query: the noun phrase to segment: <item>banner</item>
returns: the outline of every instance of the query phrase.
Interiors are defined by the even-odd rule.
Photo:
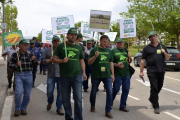
[[[53,32],[51,31],[46,30],[42,30],[42,43],[47,43],[52,44]]]
[[[68,30],[72,27],[74,27],[74,22],[73,15],[71,15],[69,16],[55,17],[51,18],[52,26],[53,35],[54,34],[64,34],[68,33]]]
[[[117,33],[118,32],[108,32],[110,33],[105,33],[105,35],[107,35],[109,37],[110,41],[114,41],[116,37]]]
[[[5,33],[2,34],[3,40],[5,47],[12,46],[16,44],[19,44],[20,40],[24,39],[23,38],[23,34],[22,34],[21,30],[17,30],[19,31],[16,31]]]
[[[88,28],[89,28],[89,24],[87,23],[81,23],[81,31],[82,35],[87,37],[92,38],[93,35],[93,31],[89,31]]]
[[[90,12],[90,16],[89,29],[88,29],[89,31],[102,32],[109,32],[111,19],[111,13],[112,15],[111,11],[103,11],[91,10]]]
[[[136,23],[135,18],[131,18],[127,19],[120,19],[119,23],[120,21],[120,38],[123,38],[136,37]]]

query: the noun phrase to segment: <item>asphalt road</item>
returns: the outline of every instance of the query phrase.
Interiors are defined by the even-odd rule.
[[[180,76],[179,72],[175,72],[167,69],[165,76],[165,80],[163,88],[159,96],[160,110],[161,113],[158,115],[154,113],[150,103],[148,100],[150,93],[149,81],[146,74],[146,70],[144,70],[145,74],[145,78],[146,82],[144,84],[139,77],[139,67],[134,67],[136,71],[131,80],[131,86],[129,96],[127,102],[127,108],[131,111],[127,113],[118,110],[120,102],[120,95],[117,95],[111,112],[115,120],[180,120],[180,83]],[[8,91],[8,97],[7,95],[1,118],[1,120],[58,120],[64,120],[64,116],[60,116],[56,114],[56,107],[54,102],[51,110],[49,111],[46,110],[47,100],[46,93],[46,82],[47,76],[43,75],[40,75],[38,70],[36,82],[35,83],[36,88],[33,88],[31,95],[31,99],[29,105],[27,109],[28,114],[27,116],[13,117],[14,109],[14,92],[11,90]],[[109,120],[105,116],[105,102],[106,94],[103,90],[103,83],[100,83],[100,90],[97,94],[96,105],[96,112],[91,114],[90,109],[90,104],[89,100],[90,92],[90,88],[87,93],[83,93],[83,116],[84,120]],[[55,97],[57,93],[55,88]],[[89,82],[89,86],[91,86],[90,81]],[[73,106],[73,99],[72,101],[72,108]]]

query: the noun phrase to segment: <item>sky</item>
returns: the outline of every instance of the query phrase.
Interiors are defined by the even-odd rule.
[[[65,16],[69,15],[73,15],[74,19],[74,22],[82,21],[89,22],[90,12],[90,10],[95,10],[110,11],[112,12],[111,21],[116,21],[114,20],[120,19],[120,17],[119,13],[123,12],[127,12],[128,10],[127,6],[131,5],[126,1],[128,0],[12,0],[16,2],[12,3],[18,8],[18,17],[17,15],[18,26],[19,30],[22,30],[23,34],[24,37],[29,36],[37,36],[39,32],[40,33],[42,29],[50,30],[52,29],[51,24],[51,17]]]

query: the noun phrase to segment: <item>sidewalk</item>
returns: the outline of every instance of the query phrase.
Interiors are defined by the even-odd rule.
[[[3,60],[5,59],[1,56],[2,51],[2,47],[0,45],[0,115],[1,115],[3,107],[4,101],[5,100],[8,86],[7,73],[7,62]]]

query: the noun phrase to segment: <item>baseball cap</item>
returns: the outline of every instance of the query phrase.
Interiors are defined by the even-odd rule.
[[[92,41],[91,40],[87,40],[87,43],[92,43]]]
[[[19,46],[21,44],[28,44],[27,40],[23,39],[19,42]]]
[[[59,40],[61,39],[57,36],[53,36],[52,40]]]
[[[157,35],[158,34],[154,31],[150,31],[148,34],[148,38],[149,37],[153,35]]]
[[[35,43],[35,41],[34,40],[30,40],[30,43]]]
[[[117,37],[116,40],[116,42],[125,42],[123,38]]]
[[[77,29],[73,27],[69,29],[68,32],[69,33],[77,34]]]
[[[83,37],[81,33],[78,33],[77,35],[77,39],[80,38],[82,38]]]

